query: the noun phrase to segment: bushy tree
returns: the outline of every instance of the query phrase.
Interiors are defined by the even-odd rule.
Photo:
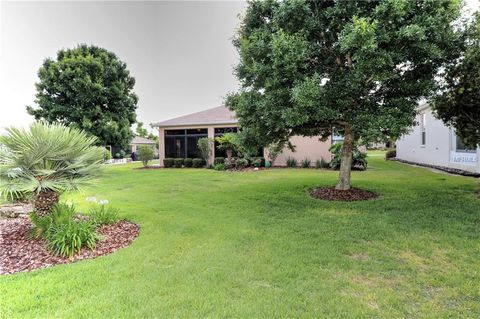
[[[48,214],[53,206],[58,202],[60,194],[66,191],[75,190],[89,181],[100,173],[105,152],[104,148],[95,146],[97,139],[78,129],[65,126],[61,124],[47,124],[36,122],[27,130],[15,128],[8,128],[6,135],[0,136],[0,144],[4,145],[0,153],[0,181],[0,195],[10,198],[23,194],[32,195],[35,213],[41,216]]]
[[[446,69],[444,81],[441,88],[441,93],[433,99],[432,103],[437,116],[441,119],[448,125],[454,127],[458,136],[463,140],[465,144],[471,147],[476,147],[480,142],[480,13],[477,12],[473,21],[467,30],[466,50],[460,59],[449,65]]]
[[[94,46],[81,45],[73,49],[63,49],[58,51],[56,59],[47,58],[38,72],[39,81],[36,85],[36,99],[37,109],[27,105],[27,111],[38,120],[44,120],[50,123],[57,122],[81,129],[96,137],[100,145],[109,145],[124,148],[129,144],[132,137],[131,126],[136,121],[137,96],[133,91],[135,80],[130,74],[125,63],[118,59],[115,54],[104,49]]]
[[[209,158],[212,153],[213,149],[214,142],[212,139],[208,138],[204,137],[206,138],[200,138],[197,142],[197,147],[200,153],[201,157],[205,162],[208,167],[209,162]]]
[[[235,133],[225,133],[224,135],[217,137],[216,136],[216,141],[219,143],[218,148],[226,151],[227,158],[230,163],[231,159],[233,152],[236,149],[238,141],[237,138],[237,134]]]
[[[344,135],[339,178],[336,188],[347,191],[350,187],[350,176],[353,148],[354,143],[360,141],[364,143],[394,139],[407,131],[414,123],[418,101],[432,93],[436,87],[434,79],[440,67],[457,56],[461,37],[453,23],[460,15],[461,1],[452,0],[382,1],[273,1],[250,1],[235,39],[234,44],[240,55],[240,62],[235,71],[242,85],[240,92],[227,96],[226,104],[235,112],[241,126],[255,133],[255,142],[262,147],[277,142],[287,143],[292,135],[329,137],[334,131]]]
[[[143,145],[139,147],[138,156],[139,160],[142,161],[144,167],[147,167],[150,160],[151,161],[154,157],[154,152],[151,146]]]

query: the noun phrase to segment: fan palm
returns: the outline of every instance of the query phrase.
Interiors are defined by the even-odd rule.
[[[227,158],[230,160],[233,154],[233,151],[236,149],[238,141],[237,138],[237,134],[235,133],[225,133],[225,134],[216,138],[216,141],[219,143],[218,148],[221,150],[225,150],[226,152]]]
[[[41,216],[49,213],[53,205],[57,203],[62,192],[77,189],[100,173],[104,150],[100,147],[95,146],[96,138],[89,136],[81,130],[58,124],[49,124],[38,122],[31,125],[29,129],[7,128],[7,135],[0,136],[0,142],[3,146],[0,150],[0,195],[10,199],[26,194],[32,195],[35,212]]]

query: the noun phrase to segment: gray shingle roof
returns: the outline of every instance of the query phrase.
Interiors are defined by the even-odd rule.
[[[152,140],[145,138],[137,136],[135,136],[132,140],[130,144],[156,144],[156,142]]]
[[[152,126],[157,127],[162,127],[203,125],[228,124],[235,124],[239,121],[235,118],[235,113],[224,106],[217,107],[194,113],[178,117],[164,121],[152,124]]]

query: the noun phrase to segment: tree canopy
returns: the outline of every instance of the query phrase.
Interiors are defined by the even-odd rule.
[[[236,112],[240,125],[248,130],[252,142],[264,146],[280,141],[286,143],[292,135],[319,136],[326,139],[335,131],[344,135],[342,166],[337,189],[350,189],[350,166],[353,143],[360,140],[364,142],[386,141],[407,132],[414,122],[418,100],[429,95],[435,90],[435,76],[439,68],[458,55],[458,42],[462,39],[453,24],[460,14],[461,0],[407,1],[388,0],[384,1],[250,1],[240,27],[233,42],[240,55],[240,62],[234,71],[241,83],[241,90],[227,97],[226,104]]]
[[[79,128],[97,137],[99,144],[126,147],[132,138],[131,125],[136,121],[137,95],[133,92],[135,80],[130,74],[125,63],[118,59],[115,54],[104,49],[94,46],[81,45],[73,49],[63,49],[58,51],[56,59],[47,58],[38,72],[39,81],[36,85],[36,102],[38,109],[27,105],[27,111],[38,120],[44,120],[51,123],[56,122]]]
[[[441,88],[441,93],[433,99],[433,106],[437,116],[441,119],[448,125],[454,127],[458,136],[463,140],[465,144],[471,147],[476,147],[480,142],[480,13],[477,13],[467,31],[466,49],[464,55],[457,61],[446,68],[445,80]]]

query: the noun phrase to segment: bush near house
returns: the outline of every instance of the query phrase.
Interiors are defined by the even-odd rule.
[[[175,158],[174,161],[174,167],[177,168],[182,168],[184,160],[183,158]]]
[[[226,169],[226,167],[224,163],[217,163],[219,164],[215,164],[213,168],[215,169],[213,170],[221,171],[225,171]]]
[[[224,164],[225,160],[225,158],[223,157],[215,157],[214,161],[214,165],[219,164]]]
[[[199,158],[194,158],[192,161],[192,166],[195,168],[200,168],[204,166],[205,164],[203,159]]]
[[[287,168],[288,167],[296,167],[297,165],[297,160],[292,157],[288,157],[286,161]]]
[[[183,162],[184,167],[188,168],[192,167],[193,163],[193,159],[191,158],[185,158]]]
[[[302,160],[301,165],[302,168],[309,168],[311,163],[311,160],[307,159],[309,158],[304,158],[306,159]]]
[[[241,169],[246,168],[244,167],[248,167],[249,163],[247,159],[243,158],[238,158],[235,160],[235,164],[236,168]]]
[[[358,146],[354,145],[354,149],[352,159],[352,163],[351,167],[360,170],[366,170],[368,165],[367,158],[367,154],[362,152],[358,150]],[[336,170],[340,169],[341,159],[341,155],[342,143],[336,143],[330,146],[330,152],[334,155],[330,163],[330,167]]]
[[[265,166],[265,158],[263,157],[252,157],[250,160],[252,166],[257,167],[261,167]]]
[[[174,159],[172,158],[165,158],[163,161],[164,167],[169,168],[173,167],[174,163]]]
[[[385,158],[388,159],[395,158],[396,156],[396,149],[389,149],[385,154]]]
[[[151,161],[154,157],[154,151],[151,146],[143,145],[139,147],[138,156],[138,158],[142,163],[144,167],[147,167],[150,160]]]

